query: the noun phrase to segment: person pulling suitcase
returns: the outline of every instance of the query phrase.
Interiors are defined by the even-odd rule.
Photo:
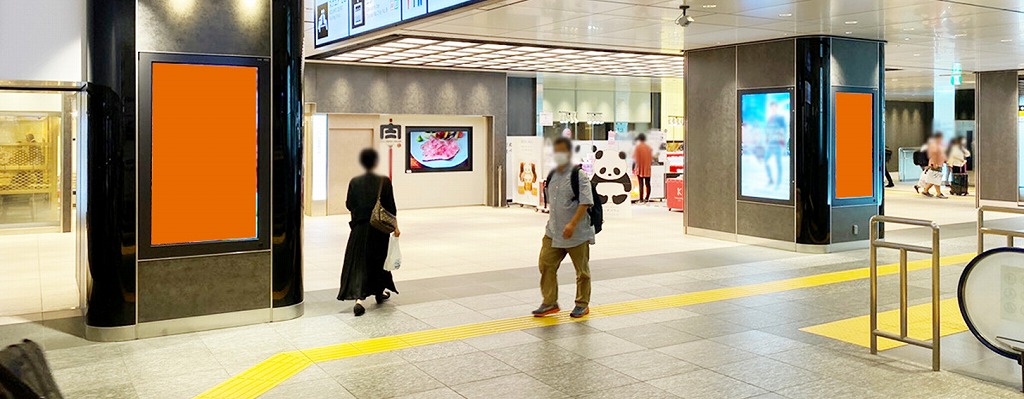
[[[952,171],[950,181],[951,194],[955,195],[964,196],[968,195],[968,177],[966,168],[967,160],[972,154],[966,148],[963,137],[956,137],[949,146],[947,163],[950,167]]]

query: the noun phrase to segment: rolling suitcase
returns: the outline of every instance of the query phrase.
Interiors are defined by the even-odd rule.
[[[965,173],[952,173],[950,181],[951,192],[953,195],[966,196],[968,193],[968,175]]]

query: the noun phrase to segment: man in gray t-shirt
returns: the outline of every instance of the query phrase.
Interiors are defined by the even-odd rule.
[[[574,309],[569,316],[579,318],[589,314],[589,304],[591,289],[589,262],[590,245],[594,243],[595,231],[587,211],[594,203],[590,180],[580,169],[571,164],[571,141],[566,138],[558,138],[553,145],[556,166],[545,189],[545,194],[550,214],[542,244],[539,259],[539,267],[541,275],[540,287],[544,302],[538,309],[532,312],[535,317],[542,317],[557,313],[560,309],[557,303],[558,291],[557,270],[567,254],[571,259],[576,271],[577,290]],[[572,173],[578,174],[578,199],[572,185]]]

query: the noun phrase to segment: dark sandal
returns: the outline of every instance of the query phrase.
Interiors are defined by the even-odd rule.
[[[389,300],[391,295],[389,294],[391,293],[384,292],[383,293],[376,295],[375,296],[375,300],[378,305],[383,304]]]

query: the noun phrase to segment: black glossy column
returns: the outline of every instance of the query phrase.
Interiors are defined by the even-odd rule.
[[[135,0],[90,0],[87,5],[88,82],[87,132],[82,143],[85,147],[87,161],[85,197],[83,202],[87,208],[85,227],[88,233],[87,266],[91,279],[85,324],[95,327],[115,327],[135,324],[136,260],[136,171],[135,94],[136,90],[135,33]]]
[[[829,184],[831,167],[829,157],[829,112],[831,100],[830,85],[831,72],[830,39],[826,37],[810,37],[796,39],[796,108],[797,127],[795,131],[796,146],[794,175],[796,179],[796,244],[828,245],[831,241],[831,210]]]
[[[272,106],[273,184],[272,191],[273,307],[281,307],[299,304],[303,301],[302,259],[302,201],[303,195],[302,164],[302,11],[302,2],[291,0],[272,0]]]

